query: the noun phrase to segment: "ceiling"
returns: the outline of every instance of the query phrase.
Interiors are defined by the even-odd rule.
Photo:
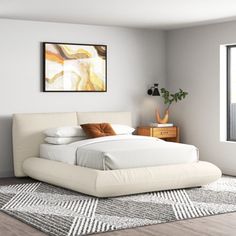
[[[236,0],[0,0],[0,18],[16,19],[40,21],[71,23],[99,25],[117,26],[141,28],[164,29],[172,29],[205,24],[227,21],[236,19]]]

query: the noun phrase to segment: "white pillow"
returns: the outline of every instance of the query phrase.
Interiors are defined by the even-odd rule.
[[[68,144],[73,142],[80,141],[85,139],[85,137],[46,137],[44,140],[46,143],[59,145]]]
[[[135,130],[135,129],[129,126],[125,125],[115,124],[111,124],[112,127],[116,134],[119,135],[132,134]]]
[[[86,135],[81,127],[82,126],[63,126],[65,127],[51,128],[44,131],[43,132],[46,136],[53,137],[85,137]]]

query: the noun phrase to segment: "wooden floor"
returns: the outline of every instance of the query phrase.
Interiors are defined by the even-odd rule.
[[[111,232],[99,234],[93,234],[96,236],[141,236],[145,235],[150,236],[209,236],[236,236],[236,213],[228,213],[230,214],[225,214],[188,220],[182,221],[177,221],[172,223],[168,223],[149,226],[125,230]],[[47,236],[43,233],[26,224],[23,223],[3,213],[0,213],[0,236]],[[24,179],[18,179],[12,178],[10,179],[0,179],[0,185],[17,183],[32,182],[32,180],[26,178]]]

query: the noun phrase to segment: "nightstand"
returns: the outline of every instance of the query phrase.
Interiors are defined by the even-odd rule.
[[[175,127],[157,127],[146,126],[142,127],[138,127],[137,130],[137,134],[139,135],[155,137],[166,140],[167,141],[175,142],[179,142],[179,128],[174,126]]]

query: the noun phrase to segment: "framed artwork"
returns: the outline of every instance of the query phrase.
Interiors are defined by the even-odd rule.
[[[43,42],[43,91],[46,92],[107,92],[107,46],[105,45],[77,44],[67,43]]]

